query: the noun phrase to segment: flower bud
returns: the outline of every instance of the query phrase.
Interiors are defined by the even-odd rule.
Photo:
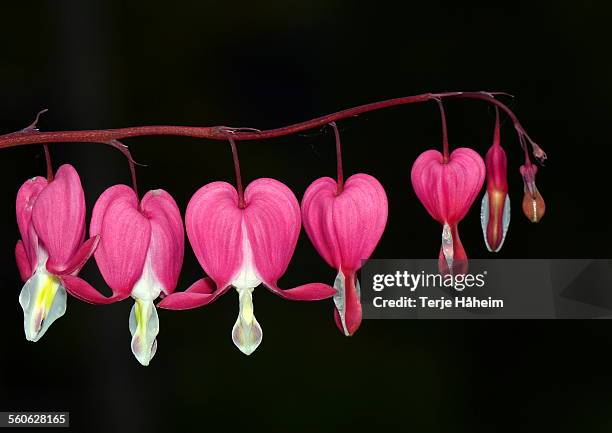
[[[485,161],[487,176],[487,189],[483,197],[481,205],[481,222],[485,243],[489,252],[498,252],[501,248],[506,236],[510,221],[510,202],[508,194],[507,171],[507,162],[506,153],[500,144],[499,115],[496,119],[493,143],[486,154]]]
[[[524,213],[530,221],[535,223],[539,222],[545,212],[545,203],[535,184],[535,178],[537,171],[537,166],[531,164],[521,165],[520,170],[524,183],[524,195],[522,207]]]

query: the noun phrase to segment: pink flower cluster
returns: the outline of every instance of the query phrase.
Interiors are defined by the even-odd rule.
[[[199,189],[190,200],[186,210],[184,227],[180,210],[171,195],[163,190],[150,190],[140,200],[134,189],[124,185],[111,186],[96,200],[89,227],[89,239],[85,240],[85,199],[78,174],[70,164],[61,166],[52,182],[38,176],[25,182],[17,193],[17,219],[21,237],[16,246],[16,258],[24,285],[19,298],[23,310],[26,339],[33,341],[40,339],[54,321],[65,313],[67,293],[92,304],[108,304],[132,297],[135,301],[129,317],[132,352],[141,364],[148,365],[156,352],[159,327],[157,307],[172,310],[192,309],[209,304],[233,287],[238,292],[239,312],[231,333],[234,344],[245,354],[250,354],[262,343],[263,331],[254,314],[253,291],[261,284],[280,297],[290,300],[311,301],[333,297],[335,323],[342,333],[349,337],[356,332],[362,321],[361,295],[357,272],[373,252],[384,231],[388,210],[387,195],[378,180],[368,174],[356,174],[343,181],[338,131],[332,122],[336,136],[338,163],[338,180],[326,177],[314,181],[305,192],[300,206],[293,192],[281,182],[267,178],[256,179],[243,191],[238,175],[238,190],[227,182],[212,182]],[[487,179],[487,185],[481,206],[481,222],[485,244],[489,251],[498,252],[504,242],[510,221],[506,155],[500,143],[498,115],[496,119],[493,142],[484,159],[471,148],[458,148],[449,153],[444,112],[440,103],[443,125],[443,153],[428,149],[418,157],[412,166],[411,181],[417,196],[431,216],[443,226],[438,265],[440,273],[466,273],[467,255],[459,236],[459,223],[464,219]],[[286,289],[278,285],[292,258],[302,225],[318,253],[338,273],[333,286],[317,282]],[[523,211],[530,221],[538,223],[545,211],[544,202],[535,184],[536,169],[526,153],[526,160],[520,171],[524,181]],[[197,259],[207,276],[196,281],[184,291],[175,292],[183,261],[185,231]],[[106,297],[77,274],[92,254],[112,294]]]
[[[213,182],[200,188],[189,201],[185,218],[187,236],[199,263],[208,276],[195,282],[183,292],[175,292],[184,254],[184,228],[179,208],[170,194],[163,190],[149,190],[140,201],[133,188],[123,185],[110,186],[95,202],[89,227],[90,239],[85,241],[85,206],[83,190],[76,170],[71,165],[62,165],[51,183],[40,176],[26,181],[20,189],[17,198],[17,217],[22,240],[17,242],[16,255],[20,273],[25,284],[20,296],[27,340],[37,341],[66,309],[66,291],[81,300],[95,304],[107,304],[131,297],[136,300],[130,314],[131,348],[140,363],[146,366],[155,354],[159,324],[155,301],[161,297],[157,307],[174,310],[196,308],[212,302],[234,286],[239,296],[239,314],[232,331],[232,340],[244,354],[251,354],[262,341],[262,330],[254,315],[253,290],[262,283],[275,294],[290,300],[320,300],[334,296],[336,325],[348,336],[356,331],[361,321],[361,305],[356,274],[363,260],[369,257],[382,235],[387,219],[387,199],[383,188],[375,178],[362,174],[351,176],[339,192],[336,182],[330,178],[317,179],[305,192],[301,210],[294,193],[280,181],[266,178],[256,179],[245,189],[243,205],[235,188],[226,182]],[[307,233],[319,253],[338,273],[334,287],[321,283],[310,283],[287,289],[278,287],[278,281],[286,271],[294,251],[303,221]],[[113,292],[107,298],[77,274],[92,253],[105,281]]]

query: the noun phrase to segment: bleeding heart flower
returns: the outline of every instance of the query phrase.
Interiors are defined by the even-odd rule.
[[[487,174],[487,190],[483,197],[481,207],[481,223],[486,246],[489,251],[494,252],[498,252],[501,248],[506,236],[510,221],[510,202],[508,194],[507,171],[507,160],[505,152],[500,143],[500,135],[499,114],[497,111],[493,143],[486,155],[485,159]]]
[[[305,229],[315,248],[328,264],[339,271],[333,287],[338,291],[334,297],[336,325],[345,335],[350,336],[359,328],[362,318],[359,282],[355,274],[361,267],[362,261],[369,258],[381,237],[387,221],[388,206],[386,194],[381,184],[373,177],[366,174],[355,174],[348,179],[341,189],[335,179],[324,177],[316,180],[307,188],[302,201],[302,212]]]
[[[239,296],[239,314],[232,331],[233,342],[243,353],[250,355],[262,341],[262,330],[254,315],[252,295],[254,288],[262,283],[273,292],[288,300],[318,300],[330,297],[336,292],[326,284],[313,283],[286,290],[280,289],[277,284],[278,279],[283,275],[293,254],[301,227],[299,206],[293,192],[283,184],[273,179],[262,178],[254,181],[246,189],[244,195],[244,206],[240,206],[239,195],[233,186],[225,182],[213,182],[199,189],[189,202],[186,214],[186,229],[189,240],[200,264],[210,277],[199,280],[185,291],[172,294],[161,301],[158,307],[177,310],[195,308],[212,302],[232,286],[236,288]]]
[[[124,185],[116,185],[107,189],[99,198],[94,206],[90,228],[91,235],[100,235],[100,243],[94,255],[103,278],[112,290],[112,296],[107,298],[79,277],[66,278],[66,289],[77,298],[95,304],[106,304],[122,300],[130,296],[136,300],[129,317],[129,326],[132,337],[131,346],[134,355],[142,365],[148,365],[156,352],[157,344],[156,337],[159,331],[158,315],[153,301],[159,296],[169,295],[176,287],[184,256],[184,231],[180,212],[173,198],[165,190],[153,190],[146,193],[140,203],[133,189]]]
[[[417,196],[431,216],[443,225],[442,242],[439,258],[439,270],[443,273],[465,273],[467,269],[467,256],[459,238],[458,227],[459,222],[464,218],[483,184],[485,175],[485,165],[481,157],[474,151],[468,148],[458,148],[451,153],[447,161],[440,152],[433,150],[424,151],[417,159],[413,165],[411,173],[412,184]]]
[[[71,275],[77,274],[96,248],[98,240],[95,236],[84,243],[85,215],[85,203],[83,190],[76,170],[70,165],[63,165],[58,169],[54,180],[49,182],[41,177],[35,177],[25,182],[18,191],[16,203],[16,213],[21,239],[17,243],[15,253],[20,274],[25,283],[19,297],[19,301],[24,313],[24,328],[27,341],[38,341],[45,333],[52,323],[65,313],[67,298],[64,279]]]
[[[537,166],[530,163],[520,166],[520,172],[523,178],[524,184],[524,196],[522,204],[522,208],[524,213],[531,222],[538,223],[545,213],[545,203],[535,183],[535,178],[537,171]]]

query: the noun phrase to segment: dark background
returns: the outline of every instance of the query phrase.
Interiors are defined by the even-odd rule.
[[[27,127],[39,109],[50,108],[39,124],[45,130],[104,128],[157,124],[252,126],[265,130],[368,102],[430,91],[469,90],[503,90],[517,95],[509,102],[531,135],[549,154],[548,166],[540,170],[537,183],[547,203],[547,214],[539,225],[530,224],[520,211],[523,184],[517,171],[522,159],[515,134],[506,121],[501,138],[509,154],[512,224],[500,258],[608,258],[612,224],[606,209],[609,193],[611,67],[608,32],[610,11],[602,2],[509,2],[505,4],[428,1],[412,3],[342,1],[190,2],[53,1],[49,2],[7,2],[1,6],[0,133]],[[148,368],[141,367],[130,353],[128,324],[130,301],[100,308],[70,298],[67,312],[37,345],[25,341],[17,296],[22,286],[12,254],[18,237],[13,200],[22,181],[45,172],[40,145],[2,150],[0,164],[0,287],[1,291],[0,410],[68,410],[74,431],[248,431],[335,431],[374,428],[420,431],[610,431],[612,328],[608,321],[366,321],[354,338],[343,338],[333,324],[331,302],[289,303],[258,287],[254,296],[257,315],[266,335],[261,347],[250,357],[243,356],[231,343],[230,331],[237,314],[237,296],[232,292],[206,308],[184,312],[160,311],[159,351]],[[414,196],[409,177],[412,162],[422,150],[440,147],[438,112],[433,102],[389,109],[341,122],[346,174],[364,171],[376,176],[386,188],[391,208],[387,227],[374,258],[437,257],[441,231]],[[196,189],[212,180],[234,180],[227,143],[174,137],[152,137],[127,140],[136,159],[148,166],[138,170],[140,191],[161,187],[173,194],[182,210]],[[312,131],[307,134],[238,145],[246,182],[264,176],[281,179],[301,198],[306,187],[318,177],[335,174],[334,146],[329,132]],[[89,211],[105,187],[129,180],[127,163],[118,152],[102,145],[65,143],[50,147],[55,168],[68,161],[79,170]],[[451,146],[470,146],[483,153],[490,146],[494,112],[481,101],[456,100],[447,102]],[[333,282],[336,273],[321,260],[303,233],[282,284],[287,287],[310,281]],[[486,258],[476,204],[460,228],[469,256]],[[187,251],[179,290],[203,275],[191,251]],[[97,287],[106,288],[92,260],[81,275]]]

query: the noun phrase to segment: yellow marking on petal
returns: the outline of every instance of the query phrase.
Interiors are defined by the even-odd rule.
[[[145,312],[146,308],[143,301],[139,299],[136,299],[135,312],[137,323],[137,333],[146,334],[147,321],[145,319]]]
[[[254,316],[253,311],[253,306],[252,302],[247,302],[243,304],[243,307],[241,313],[243,319],[245,323],[249,325],[252,324]]]
[[[49,274],[44,276],[44,280],[40,289],[37,296],[36,303],[36,308],[42,308],[45,314],[50,310],[54,299],[58,289],[59,283],[59,279],[53,275]]]

